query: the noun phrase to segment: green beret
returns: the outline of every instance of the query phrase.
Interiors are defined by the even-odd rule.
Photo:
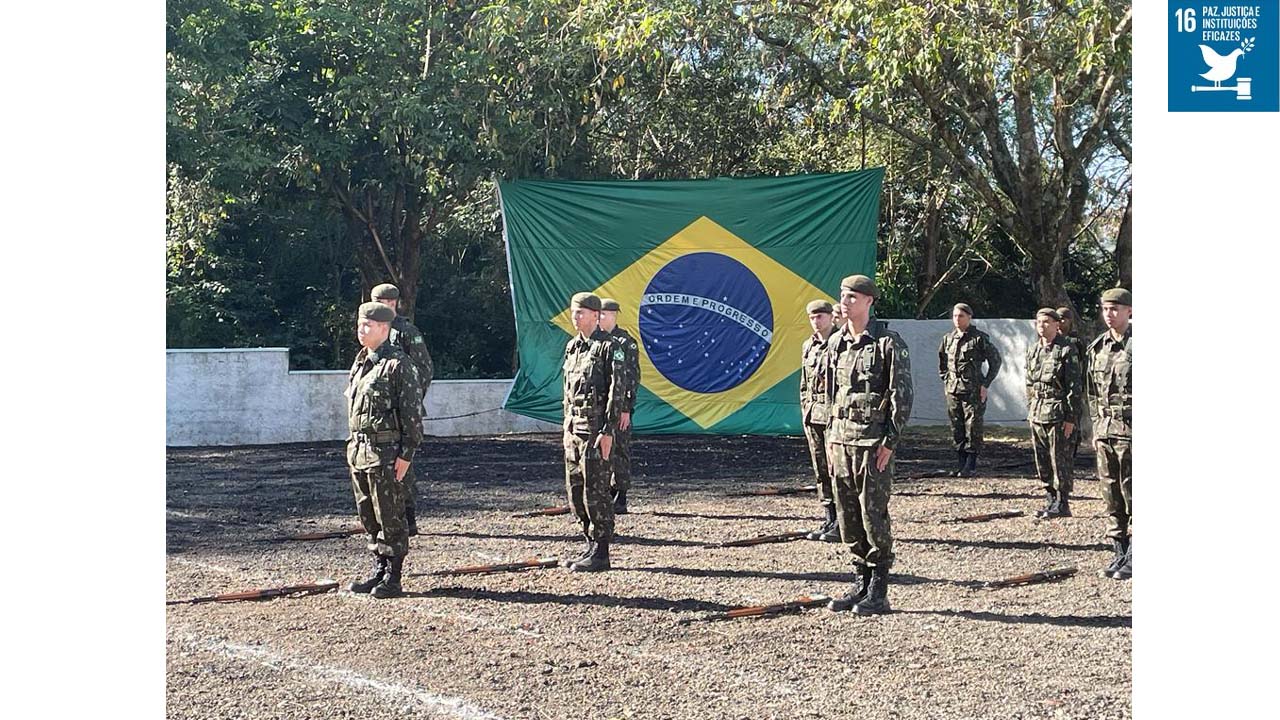
[[[1037,318],[1041,316],[1046,316],[1056,321],[1061,321],[1061,317],[1055,308],[1045,307],[1038,310],[1036,314]]]
[[[1071,320],[1075,318],[1075,314],[1070,307],[1065,306],[1057,307],[1057,312],[1062,320]]]
[[[382,299],[399,299],[400,295],[398,288],[394,285],[389,283],[384,283],[376,286],[372,289],[371,298],[375,300]]]
[[[953,306],[953,311],[957,309],[972,317],[974,313],[973,312],[972,307],[965,303],[958,303]]]
[[[1132,299],[1131,292],[1126,289],[1117,287],[1106,290],[1101,295],[1101,302],[1111,302],[1117,304],[1128,306],[1132,306]]]
[[[620,306],[617,300],[610,298],[603,298],[601,301],[601,309],[605,311],[620,311]]]
[[[587,292],[578,292],[572,298],[571,305],[591,310],[598,311],[602,309],[600,298],[594,294]]]
[[[358,317],[363,320],[368,320],[388,323],[394,320],[397,312],[390,307],[379,302],[371,301],[362,304],[359,309]]]
[[[833,313],[833,307],[831,303],[825,300],[813,300],[807,304],[806,309],[807,314],[824,313]]]
[[[874,298],[879,298],[879,292],[877,287],[873,280],[869,277],[864,275],[851,275],[843,279],[841,283],[841,290],[848,290],[871,296]]]

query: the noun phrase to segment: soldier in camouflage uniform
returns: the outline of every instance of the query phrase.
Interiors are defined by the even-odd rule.
[[[1072,346],[1080,360],[1082,376],[1082,388],[1088,383],[1084,368],[1085,344],[1077,337],[1078,319],[1074,311],[1066,306],[1056,308],[1062,320],[1060,324],[1060,333],[1066,342]],[[1076,457],[1084,435],[1086,416],[1082,414],[1080,424],[1073,433],[1069,441],[1070,447],[1069,462],[1067,472],[1074,477],[1074,469]]]
[[[391,326],[390,341],[401,349],[409,358],[418,373],[423,401],[434,375],[433,362],[422,334],[410,320],[397,312]],[[407,532],[411,537],[418,534],[416,519],[416,472],[411,468],[405,477],[405,512]],[[399,289],[394,285],[385,282],[372,289],[371,296],[373,301],[379,302],[398,311]]]
[[[367,302],[359,307],[357,334],[362,349],[357,355],[350,370],[347,391],[350,438],[347,444],[347,455],[356,505],[363,527],[369,534],[369,549],[374,554],[376,565],[372,578],[350,584],[349,589],[356,593],[370,593],[379,599],[400,596],[403,563],[408,550],[408,539],[404,522],[404,480],[422,436],[421,392],[415,369],[410,360],[389,338],[395,310],[376,302]]]
[[[834,612],[852,609],[861,615],[890,612],[887,591],[889,572],[894,559],[888,506],[891,492],[894,453],[912,409],[913,391],[907,343],[881,321],[871,319],[870,310],[879,293],[875,283],[865,275],[853,275],[842,280],[840,298],[849,320],[842,330],[828,338],[826,356],[827,389],[830,417],[825,437],[833,471],[833,488],[841,539],[850,549],[857,575],[848,594],[828,604]]]
[[[957,470],[952,474],[956,477],[971,477],[975,474],[977,459],[983,445],[983,418],[989,388],[1001,367],[1002,359],[995,345],[987,334],[972,325],[972,308],[963,302],[953,306],[952,319],[956,330],[943,336],[939,348],[939,373],[944,386],[944,393],[957,456]],[[985,362],[987,371],[981,370]]]
[[[621,414],[615,433],[611,460],[609,466],[610,483],[615,515],[628,513],[626,496],[631,484],[631,420],[640,381],[639,348],[635,338],[617,324],[617,314],[621,307],[615,299],[603,298],[599,324],[600,329],[609,334],[626,355],[625,363],[626,373],[623,398],[620,407]]]
[[[565,562],[570,571],[587,572],[610,569],[609,547],[614,531],[614,512],[608,484],[607,465],[625,400],[626,354],[608,334],[598,328],[598,318],[602,306],[599,296],[585,292],[574,295],[571,302],[572,320],[578,332],[566,345],[563,361],[563,441],[565,452],[566,486],[570,504],[581,525],[587,545],[583,556]]]
[[[831,485],[830,464],[827,456],[825,437],[829,414],[824,372],[826,344],[833,331],[833,306],[825,300],[815,300],[808,303],[806,310],[813,333],[802,346],[802,372],[800,382],[800,402],[803,426],[815,475],[818,495],[825,517],[824,524],[807,535],[808,539],[839,543],[840,539],[834,496]]]
[[[843,328],[847,321],[843,305],[838,303],[833,306],[833,333]]]
[[[1035,515],[1043,519],[1070,516],[1069,497],[1072,490],[1072,478],[1069,472],[1070,438],[1082,413],[1083,401],[1081,382],[1080,360],[1075,351],[1059,333],[1060,317],[1054,308],[1041,308],[1034,319],[1039,340],[1029,348],[1026,359],[1026,389],[1035,463],[1038,477],[1046,492],[1046,506]]]
[[[1113,560],[1102,573],[1106,576],[1119,580],[1131,578],[1132,572],[1132,364],[1131,292],[1122,288],[1112,288],[1101,294],[1101,316],[1108,329],[1094,340],[1086,350],[1086,395],[1094,424],[1094,444],[1097,454],[1098,477],[1102,481],[1108,516],[1107,536],[1112,541],[1114,552]]]

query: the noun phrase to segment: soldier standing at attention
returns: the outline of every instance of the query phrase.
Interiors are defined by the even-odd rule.
[[[888,575],[894,559],[888,506],[891,492],[894,453],[911,411],[913,392],[907,343],[883,323],[870,318],[871,307],[879,294],[875,283],[865,275],[853,275],[842,280],[840,295],[848,320],[844,328],[828,340],[826,362],[830,416],[826,437],[833,470],[833,488],[841,539],[850,549],[857,575],[848,594],[829,603],[833,611],[853,610],[861,615],[890,612],[887,596]]]
[[[1036,313],[1035,326],[1039,339],[1029,348],[1026,359],[1026,381],[1028,412],[1037,475],[1046,492],[1046,507],[1035,514],[1043,519],[1070,516],[1069,498],[1072,488],[1072,478],[1069,471],[1070,439],[1080,416],[1083,404],[1079,359],[1071,345],[1059,334],[1060,317],[1054,308],[1042,308]]]
[[[390,342],[396,345],[407,355],[417,371],[423,401],[434,375],[433,361],[427,349],[423,335],[408,318],[398,313],[399,289],[394,285],[385,282],[372,289],[371,296],[372,300],[388,306],[397,312],[391,325]],[[418,534],[416,519],[416,472],[411,468],[405,477],[405,515],[407,532],[411,537]]]
[[[1087,377],[1084,373],[1085,344],[1076,335],[1078,329],[1077,316],[1071,308],[1064,306],[1056,308],[1061,318],[1060,333],[1063,337],[1072,347],[1080,361],[1082,376],[1082,388],[1087,384]],[[1067,472],[1073,475],[1076,456],[1082,441],[1083,428],[1077,427],[1069,440],[1070,446],[1069,463]]]
[[[843,328],[847,321],[843,305],[838,303],[833,306],[833,333]]]
[[[362,347],[351,367],[347,390],[350,437],[347,444],[347,456],[357,510],[364,529],[369,533],[369,548],[375,556],[375,572],[369,579],[352,583],[348,588],[355,593],[370,593],[379,599],[402,595],[401,578],[404,559],[409,548],[404,521],[404,480],[422,436],[421,414],[422,398],[416,371],[409,359],[389,338],[395,311],[377,301],[361,304],[358,314],[357,337]]]
[[[609,467],[610,483],[615,515],[628,513],[626,496],[631,484],[631,417],[633,412],[640,379],[639,352],[638,343],[627,331],[617,324],[617,316],[620,306],[616,299],[606,298],[601,301],[602,307],[599,323],[600,329],[609,334],[626,355],[625,364],[626,373],[623,397],[620,408],[621,413],[616,430]]]
[[[823,525],[808,534],[808,539],[835,542],[840,540],[836,519],[836,511],[825,439],[829,413],[824,371],[825,367],[826,344],[834,329],[832,304],[824,300],[815,300],[808,303],[806,310],[813,333],[802,346],[802,371],[800,381],[800,402],[803,426],[815,475],[818,496],[826,518]]]
[[[1094,424],[1094,444],[1097,454],[1098,475],[1103,484],[1108,516],[1107,536],[1111,539],[1115,554],[1110,565],[1103,571],[1104,575],[1118,580],[1129,579],[1132,574],[1132,363],[1131,292],[1122,288],[1111,288],[1101,294],[1101,316],[1108,329],[1094,340],[1086,349],[1086,394]]]
[[[973,310],[968,304],[958,303],[953,307],[952,318],[955,331],[944,335],[939,347],[939,373],[944,386],[944,393],[957,456],[957,467],[953,477],[971,477],[975,474],[977,459],[983,445],[983,420],[989,387],[999,371],[1002,361],[1000,354],[988,335],[972,325]],[[986,370],[981,369],[985,362]]]
[[[625,393],[625,352],[597,325],[602,305],[599,296],[583,292],[574,295],[571,302],[571,314],[577,333],[566,345],[563,361],[563,440],[565,455],[566,486],[570,504],[582,527],[587,546],[583,556],[564,562],[570,571],[589,572],[608,570],[610,566],[609,545],[614,533],[614,512],[608,484],[607,465],[613,446],[613,434],[620,422]]]

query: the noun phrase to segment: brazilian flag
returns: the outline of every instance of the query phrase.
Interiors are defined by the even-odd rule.
[[[514,181],[499,184],[516,322],[520,368],[504,406],[511,413],[561,423],[562,353],[574,331],[567,305],[575,292],[588,291],[620,301],[619,324],[640,341],[641,380],[633,422],[636,433],[793,434],[801,432],[798,393],[801,346],[811,332],[804,307],[813,299],[835,300],[843,276],[874,273],[879,198],[883,168],[848,173],[736,179],[657,181]]]

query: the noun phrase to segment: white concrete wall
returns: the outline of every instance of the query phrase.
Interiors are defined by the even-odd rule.
[[[166,406],[167,446],[227,445],[249,445],[340,440],[348,436],[343,392],[346,384],[346,371],[288,371],[288,348],[167,350]],[[438,380],[431,383],[426,400],[424,418],[440,418],[424,422],[425,434],[440,436],[475,435],[514,432],[559,431],[559,426],[518,416],[500,409],[511,380]]]
[[[347,371],[288,371],[288,348],[178,350],[167,350],[167,446],[246,445],[342,440],[348,436],[343,396]],[[439,380],[432,382],[426,400],[424,429],[427,435],[444,436],[482,435],[515,432],[557,432],[560,426],[518,416],[500,409],[511,380]],[[1023,379],[1026,350],[1036,337],[1030,320],[995,319],[975,321],[997,343],[1005,363],[991,389],[985,419],[988,424],[1024,424],[1026,409]],[[910,349],[915,390],[912,425],[939,425],[948,422],[937,367],[937,347],[943,334],[953,329],[949,320],[890,320],[890,327],[905,339]]]

